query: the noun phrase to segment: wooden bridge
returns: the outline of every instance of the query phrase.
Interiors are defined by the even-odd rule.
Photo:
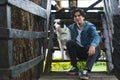
[[[52,57],[53,50],[57,50],[53,47],[58,47],[56,42],[54,33],[53,28],[53,20],[56,18],[64,19],[65,20],[67,25],[69,25],[72,21],[70,16],[72,15],[70,13],[73,7],[78,7],[78,4],[77,4],[79,0],[65,0],[68,1],[69,6],[68,8],[60,9],[59,8],[57,12],[52,11],[57,9],[57,8],[50,3],[54,0],[0,0],[0,80],[77,80],[79,79],[77,75],[68,75],[68,72],[52,72],[51,70],[51,66],[52,62],[69,62],[69,60],[53,60]],[[100,60],[98,61],[103,61],[107,63],[107,71],[105,72],[92,72],[90,75],[90,80],[120,80],[120,65],[119,58],[120,60],[119,52],[120,48],[119,41],[120,43],[119,34],[120,30],[119,25],[120,21],[119,8],[119,0],[96,0],[94,3],[85,8],[81,7],[86,11],[87,14],[86,19],[94,23],[100,31],[104,37],[102,37],[102,41],[100,44],[101,48],[106,54],[106,59],[104,60]],[[102,7],[95,7],[96,5],[100,3],[101,2],[105,5]],[[60,6],[61,6],[60,2],[64,0],[56,0],[56,3]],[[89,12],[89,10],[96,10],[99,12]]]

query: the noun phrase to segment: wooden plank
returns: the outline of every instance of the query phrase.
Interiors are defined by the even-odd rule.
[[[70,60],[52,60],[52,62],[70,62]],[[97,60],[97,62],[109,62],[106,60]],[[78,60],[76,61],[81,61],[79,60]]]
[[[118,15],[119,13],[118,5],[118,3],[119,5],[118,0],[111,0],[111,6],[113,15]]]
[[[0,68],[10,68],[8,67],[12,66],[12,56],[13,58],[12,53],[12,42],[9,40],[2,39],[4,40],[0,39],[0,64],[3,64],[1,65],[0,66]]]
[[[47,33],[45,32],[37,32],[27,31],[14,29],[10,29],[0,28],[0,38],[7,38],[5,39],[12,38],[29,38],[27,39],[34,38],[43,38],[47,37]]]
[[[103,10],[103,7],[97,7],[89,8],[89,9],[85,7],[77,7],[83,9],[84,10],[88,10],[86,9],[91,10]],[[52,7],[51,5],[51,10],[56,10],[53,5]],[[71,10],[71,8],[63,8],[66,10]]]
[[[43,8],[36,4],[31,1],[27,0],[2,0],[1,2],[0,0],[0,4],[6,4],[7,3],[15,6],[29,12],[33,14],[41,17],[46,19],[47,17],[47,11]]]
[[[53,43],[53,38],[54,34],[53,27],[55,16],[56,15],[51,15],[51,19],[50,22],[51,20],[50,25],[51,23],[50,28],[50,34],[49,38],[50,38],[48,42],[48,52],[46,58],[46,63],[44,72],[47,73],[49,73],[51,68],[52,56],[52,51],[53,45],[54,41]]]
[[[12,47],[13,49],[12,44],[12,40],[2,39],[0,37],[0,65],[1,63],[0,68],[0,80],[10,80],[10,70],[7,69],[13,65],[13,56],[12,55],[13,51]],[[10,30],[11,26],[11,7],[8,5],[3,5],[1,6],[0,7],[0,27],[3,28],[9,28]],[[4,33],[6,35],[0,34],[0,36],[4,37],[4,36],[8,37],[8,30],[7,33],[4,29],[3,32],[0,28],[0,33]],[[7,0],[1,0],[3,1],[0,0],[0,2],[3,2]]]
[[[10,69],[12,74],[11,73],[11,77],[14,77],[21,73],[22,73],[33,67],[39,63],[40,63],[41,59],[42,61],[44,57],[42,54],[41,56],[39,56],[33,59],[23,63],[16,66],[12,66]]]
[[[11,28],[11,10],[10,6],[6,5],[7,6],[0,6],[0,27],[1,27],[8,28],[6,27]]]
[[[10,80],[10,71],[11,73],[10,69],[2,68],[0,68],[0,80]]]
[[[3,39],[3,38],[6,39],[4,38],[9,38],[9,29],[1,28],[0,29],[0,38]]]
[[[6,4],[7,2],[7,0],[0,0],[0,5]]]
[[[119,59],[120,61],[120,36],[119,38],[120,34],[120,15],[114,15],[113,18],[113,22],[115,27],[114,28],[113,40],[113,44],[114,50],[112,54],[112,59],[114,67],[114,74],[117,76],[118,80],[120,80],[120,64],[119,66],[120,62]]]
[[[52,72],[48,74],[46,75],[47,74],[43,74],[39,80],[80,80],[78,75],[70,75],[69,72]],[[104,72],[93,72],[89,74],[90,79],[88,80],[118,80],[114,75],[110,75]]]
[[[101,18],[101,14],[104,14],[101,12],[87,12],[86,15],[86,19],[93,19],[100,20]],[[72,17],[71,13],[69,12],[58,13],[56,12],[52,12],[52,14],[55,14],[55,18],[64,19],[71,19]]]
[[[13,52],[12,45],[12,40],[2,39],[0,39],[0,64],[3,64],[1,65],[0,66],[0,68],[8,68],[13,65],[13,61],[12,50]],[[5,31],[7,30],[3,30],[3,32],[1,29],[6,28],[11,28],[11,10],[10,6],[6,5],[7,6],[3,5],[4,6],[0,6],[0,28],[1,26],[0,33],[4,33],[6,35],[0,34],[1,38],[2,37],[6,36],[7,37],[9,36],[7,34],[9,33]]]
[[[9,32],[9,38],[45,38],[47,34],[46,32],[37,32],[27,31],[14,29],[9,29],[10,31],[9,30],[10,34]]]
[[[96,5],[102,1],[103,0],[99,0],[97,1],[91,5],[86,9],[84,10],[86,11],[92,8]]]
[[[102,15],[102,19],[101,17],[102,21],[103,33],[103,34],[105,38],[105,45],[106,51],[106,55],[107,61],[108,59],[107,66],[108,72],[111,72],[113,68],[113,66],[111,56],[110,43],[108,31],[107,26],[108,28],[107,23],[105,18],[106,17]]]

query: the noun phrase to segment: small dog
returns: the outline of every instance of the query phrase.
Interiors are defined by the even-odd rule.
[[[65,22],[60,19],[55,19],[54,22],[54,30],[57,36],[57,38],[59,45],[62,55],[62,59],[64,59],[68,58],[68,55],[64,53],[64,49],[66,49],[66,42],[71,39],[71,36],[69,28],[67,27],[66,26],[64,23]]]

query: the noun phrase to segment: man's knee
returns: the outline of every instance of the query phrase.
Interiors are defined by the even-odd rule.
[[[68,42],[67,40],[66,46],[68,47],[74,44],[74,41],[70,40]]]

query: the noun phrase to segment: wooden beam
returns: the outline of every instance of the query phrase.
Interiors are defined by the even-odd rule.
[[[97,1],[91,5],[86,9],[84,10],[87,11],[89,10],[102,1],[103,0],[99,0]]]
[[[101,17],[102,21],[103,33],[103,34],[105,38],[105,42],[103,43],[105,43],[106,53],[106,57],[108,61],[107,64],[107,69],[108,73],[112,71],[113,67],[111,54],[111,50],[110,46],[111,48],[109,35],[110,34],[108,28],[109,27],[111,26],[108,26],[108,24],[106,20],[105,15],[102,15]]]
[[[0,68],[0,80],[11,80],[8,78],[12,78],[18,75],[19,74],[24,72],[33,67],[43,60],[44,56],[42,55],[40,56],[39,56],[29,61],[23,63],[16,66],[12,66],[12,67],[7,69],[5,68]],[[12,73],[12,74],[11,75],[11,73]]]
[[[47,37],[47,33],[45,32],[37,32],[27,31],[14,29],[10,29],[0,28],[0,38],[5,38],[3,39],[7,38],[5,39],[12,38],[28,38],[26,39],[35,38],[43,38]]]
[[[10,78],[11,70],[9,69],[3,68],[1,69],[0,70],[0,80],[12,80]]]
[[[103,10],[103,7],[97,7],[89,8],[89,9],[85,7],[80,8],[82,7],[77,7],[84,10],[88,9],[89,10]],[[56,10],[54,6],[51,6],[51,10]],[[63,8],[66,10],[71,10],[71,8]]]
[[[31,1],[27,0],[4,0],[6,1],[3,0],[1,1],[0,2],[1,6],[3,4],[9,3],[8,4],[15,6],[24,10],[28,12],[41,17],[46,19],[47,17],[47,11],[43,8],[36,4]]]
[[[12,50],[13,52],[12,45],[12,40],[2,39],[0,37],[0,64],[3,64],[1,65],[0,66],[0,68],[8,68],[13,65],[13,61]],[[0,33],[4,33],[6,35],[0,34],[1,37],[5,37],[3,36],[8,37],[8,34],[7,36],[8,32],[5,31],[7,30],[3,30],[3,32],[1,29],[6,28],[9,28],[10,30],[11,26],[11,10],[10,6],[6,5],[2,5],[4,6],[0,6],[0,27],[1,27],[0,32]]]
[[[54,12],[52,13],[55,14],[55,18],[64,19],[72,19],[72,16],[70,12],[64,12],[60,13]],[[99,19],[100,21],[101,17],[101,14],[103,13],[99,12],[87,12],[86,15],[86,19]]]
[[[120,0],[111,0],[111,6],[112,10],[111,10],[113,14],[114,15],[118,15],[119,14],[119,10],[118,6],[120,5],[118,1],[120,1]]]
[[[48,52],[46,58],[45,70],[44,71],[45,73],[49,73],[51,68],[52,58],[52,50],[54,42],[53,39],[54,34],[53,27],[55,16],[56,15],[51,15],[51,16],[50,20],[51,18],[50,22],[51,20],[50,25],[50,34],[49,38],[50,38],[48,42]]]

